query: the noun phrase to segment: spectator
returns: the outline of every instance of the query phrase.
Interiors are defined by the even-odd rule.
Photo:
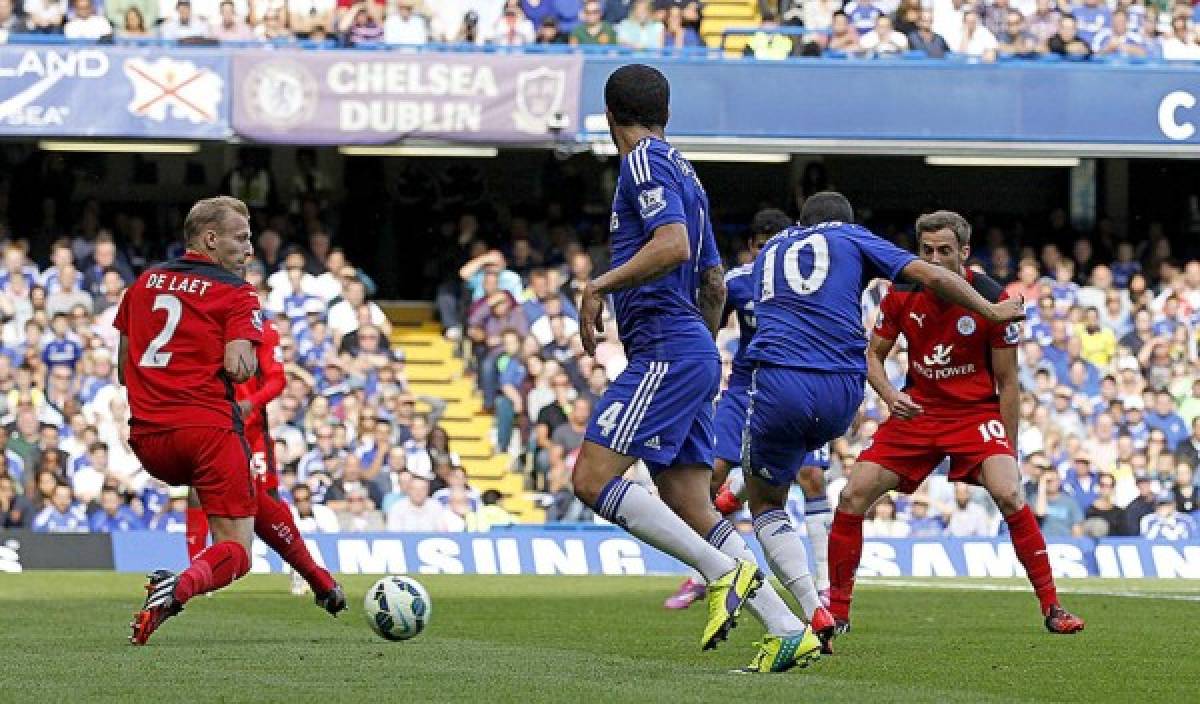
[[[629,14],[635,1],[636,0],[604,0],[603,7],[603,20],[611,25],[615,25],[626,18]]]
[[[852,54],[860,50],[858,33],[851,23],[847,15],[840,11],[834,14],[827,47],[829,51],[841,54]]]
[[[1195,514],[1200,507],[1200,501],[1198,501],[1197,490],[1193,473],[1193,467],[1187,464],[1179,463],[1175,469],[1175,476],[1172,491],[1176,504],[1176,508],[1180,513],[1189,514]]]
[[[536,43],[536,31],[534,25],[521,12],[519,6],[510,6],[504,9],[491,35],[491,43],[498,46],[517,47]]]
[[[60,483],[54,487],[49,503],[33,518],[31,529],[35,532],[70,533],[88,532],[88,522],[87,517],[82,506],[74,501],[70,487]]]
[[[1061,481],[1057,471],[1052,468],[1042,474],[1039,485],[1035,511],[1040,520],[1043,534],[1048,538],[1061,538],[1082,537],[1084,513],[1076,501],[1061,491]]]
[[[384,42],[390,45],[420,46],[429,42],[429,29],[425,19],[413,11],[413,0],[395,0],[395,11],[388,14],[384,23]]]
[[[339,525],[339,531],[343,533],[382,532],[385,528],[383,514],[373,506],[366,489],[362,487],[348,491],[345,509],[337,513]]]
[[[446,508],[439,502],[430,498],[430,484],[433,478],[431,473],[425,474],[413,474],[406,491],[406,497],[398,501],[390,507],[387,513],[387,530],[409,532],[443,532],[449,529],[452,520]]]
[[[20,34],[28,31],[24,16],[15,10],[14,0],[0,0],[0,43],[6,43],[10,34]]]
[[[536,44],[563,44],[567,43],[567,36],[560,31],[558,19],[551,17],[546,17],[538,27],[536,38]]]
[[[1036,38],[1040,51],[1047,51],[1047,42],[1058,33],[1060,13],[1057,9],[1054,0],[1036,0],[1036,9],[1028,18],[1028,30]]]
[[[1009,8],[1006,12],[1006,17],[1003,27],[998,31],[993,31],[999,43],[998,51],[1000,55],[1031,59],[1036,58],[1040,52],[1040,41],[1026,29],[1024,16],[1017,10]]]
[[[1147,57],[1147,50],[1142,35],[1131,30],[1127,12],[1123,10],[1118,10],[1111,15],[1111,27],[1105,27],[1097,31],[1091,43],[1092,52],[1098,56],[1117,55],[1131,57]]]
[[[348,453],[341,457],[341,473],[334,480],[326,492],[324,504],[334,512],[347,510],[350,493],[360,490],[365,491],[372,507],[382,505],[383,494],[378,485],[365,475],[359,458],[354,453]]]
[[[142,519],[127,506],[123,502],[117,489],[111,485],[104,488],[100,495],[99,509],[93,512],[89,519],[89,527],[91,532],[98,533],[108,533],[141,530],[145,525]]]
[[[1150,540],[1179,541],[1190,541],[1199,534],[1196,520],[1189,515],[1180,513],[1176,510],[1176,502],[1172,493],[1168,491],[1161,493],[1158,497],[1154,511],[1141,518],[1139,535],[1144,538]]]
[[[611,24],[604,19],[600,2],[596,0],[590,0],[584,4],[580,23],[572,30],[568,41],[571,46],[592,45],[600,45],[615,46],[617,42],[617,35]]]
[[[875,5],[873,0],[861,0],[857,1],[851,0],[842,9],[858,35],[862,36],[876,28],[878,18],[884,14],[880,8]]]
[[[1155,493],[1153,479],[1143,471],[1136,475],[1137,496],[1125,507],[1125,515],[1126,523],[1124,535],[1136,536],[1141,534],[1142,519],[1153,513],[1156,509],[1157,497]]]
[[[1113,26],[1113,21],[1111,13],[1107,5],[1099,0],[1082,0],[1081,4],[1075,5],[1072,9],[1072,13],[1077,22],[1079,38],[1091,46],[1095,38],[1102,30]]]
[[[235,6],[232,0],[223,0],[219,6],[219,19],[212,29],[212,37],[219,41],[251,41],[255,39],[255,32],[236,13]],[[270,230],[260,235],[260,241],[269,237],[268,233],[275,235]]]
[[[986,62],[994,61],[999,44],[992,32],[982,25],[979,20],[979,16],[974,12],[967,12],[963,17],[962,30],[956,40],[951,43],[952,50],[958,54],[980,59]]]
[[[1085,451],[1081,450],[1075,453],[1072,467],[1067,471],[1063,487],[1066,493],[1072,497],[1080,507],[1081,512],[1086,511],[1094,502],[1099,492],[1098,479],[1093,472],[1091,456]]]
[[[102,15],[96,13],[91,0],[73,0],[73,16],[65,24],[63,30],[64,36],[69,39],[85,39],[96,40],[113,35],[113,29],[108,19]]]
[[[351,47],[378,44],[383,38],[384,32],[383,28],[370,13],[365,6],[360,6],[353,14],[353,18],[350,24],[344,31],[344,45]]]
[[[36,33],[57,33],[61,31],[67,12],[67,0],[25,0],[22,6],[27,19],[27,27]]]
[[[662,49],[664,44],[664,28],[662,23],[655,19],[651,11],[651,0],[636,0],[628,17],[616,26],[616,32],[618,41],[621,46],[637,50],[655,50]]]
[[[894,30],[891,18],[887,15],[879,14],[876,19],[874,28],[862,36],[860,42],[861,48],[878,55],[897,54],[907,51],[909,46],[906,36]]]
[[[1167,60],[1195,60],[1200,59],[1200,43],[1197,43],[1186,18],[1180,17],[1174,17],[1171,21],[1171,33],[1161,41],[1161,53],[1163,58]],[[1129,261],[1131,257],[1122,263],[1130,266],[1135,265],[1140,267],[1140,263]],[[1131,254],[1133,247],[1128,247]]]
[[[1192,432],[1190,436],[1179,443],[1176,448],[1175,453],[1176,461],[1192,467],[1200,466],[1200,416],[1196,416],[1192,421]],[[1200,379],[1194,384],[1194,388],[1200,386]]]
[[[743,50],[743,54],[759,60],[781,60],[799,54],[799,43],[790,36],[779,31],[780,27],[777,15],[770,13],[765,13],[758,29],[748,40]]]
[[[315,493],[310,487],[303,484],[297,484],[292,491],[293,504],[291,508],[296,525],[302,533],[308,534],[315,533],[339,533],[339,524],[337,516],[332,509],[316,501]]]
[[[335,26],[335,0],[287,0],[286,5],[288,16],[288,29],[299,38],[313,39],[312,34],[318,30],[324,30]]]
[[[521,390],[527,377],[527,370],[519,355],[521,339],[514,329],[503,332],[503,353],[496,358],[497,380],[500,392],[496,399],[497,431],[497,447],[500,452],[508,452],[512,438],[513,427],[516,417],[525,413],[524,398]]]
[[[949,48],[944,38],[933,32],[933,13],[927,10],[921,10],[916,26],[916,30],[910,33],[907,37],[911,50],[924,52],[928,58],[943,58],[949,52]]]
[[[381,329],[385,335],[391,335],[391,325],[383,311],[376,303],[366,300],[366,289],[364,283],[356,280],[348,282],[344,285],[344,299],[330,307],[328,315],[328,325],[332,333],[339,339],[345,334],[356,330],[359,323],[358,309],[365,305],[368,309],[370,322]]]
[[[1096,497],[1086,511],[1085,531],[1088,536],[1096,538],[1121,536],[1125,534],[1126,522],[1124,511],[1114,503],[1114,499],[1116,483],[1114,477],[1110,474],[1100,474],[1097,484],[1097,492]]]
[[[862,525],[864,537],[902,538],[908,536],[910,532],[909,524],[897,518],[895,504],[890,495],[884,494],[868,512]]]
[[[1058,30],[1047,42],[1049,52],[1068,58],[1080,60],[1089,59],[1092,54],[1090,44],[1078,34],[1075,15],[1067,14],[1059,18]]]
[[[913,495],[911,502],[911,514],[908,521],[910,528],[909,537],[916,538],[930,538],[943,536],[946,528],[944,521],[938,516],[930,513],[930,501],[927,494],[919,493]]]
[[[273,42],[287,42],[294,38],[292,32],[287,28],[283,9],[278,7],[269,7],[264,14],[261,22],[254,27],[255,36],[258,40]],[[266,205],[265,199],[256,199],[263,204],[252,207],[262,207]],[[255,168],[251,165],[246,164],[251,169]],[[249,206],[252,201],[246,201]]]
[[[1146,414],[1145,423],[1150,430],[1161,430],[1165,436],[1166,451],[1174,453],[1188,437],[1187,425],[1175,410],[1174,399],[1168,391],[1158,391],[1155,397],[1155,404],[1154,409]]]
[[[663,43],[665,49],[673,50],[704,46],[696,30],[685,25],[683,10],[679,5],[672,5],[667,8],[664,22]]]
[[[957,481],[954,485],[954,503],[949,514],[945,531],[945,535],[956,537],[990,536],[996,533],[985,509],[977,503],[971,500],[971,488],[968,484]]]
[[[7,529],[20,529],[29,528],[34,514],[33,505],[22,495],[17,493],[19,479],[0,471],[0,528]]]
[[[175,40],[203,39],[211,37],[211,32],[208,22],[204,17],[193,17],[191,0],[179,0],[176,4],[176,17],[166,18],[159,28],[159,35],[162,39]]]

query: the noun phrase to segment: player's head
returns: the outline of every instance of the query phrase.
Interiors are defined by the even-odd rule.
[[[798,223],[803,226],[809,226],[827,222],[833,222],[854,223],[853,207],[845,196],[835,191],[821,191],[807,198],[802,208]]]
[[[755,257],[768,240],[776,234],[792,225],[793,221],[787,214],[780,210],[771,208],[761,210],[755,214],[751,224],[751,231],[748,246]]]
[[[654,130],[660,130],[666,127],[668,121],[670,92],[667,78],[655,68],[642,64],[629,64],[619,68],[610,75],[605,86],[606,117],[616,140],[615,130],[622,128],[639,127]]]
[[[963,265],[970,255],[971,227],[961,215],[951,211],[937,211],[922,215],[917,219],[915,227],[918,239],[918,255],[927,262],[961,274],[963,270]]]
[[[241,200],[227,196],[219,196],[198,201],[189,212],[183,224],[187,248],[207,256],[224,269],[240,275],[245,271],[246,264],[253,253],[250,237],[249,214],[247,207]]]

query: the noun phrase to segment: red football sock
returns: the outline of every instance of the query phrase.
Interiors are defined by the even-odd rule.
[[[196,507],[189,507],[186,512],[186,538],[189,562],[194,562],[196,558],[206,547],[209,530],[207,516],[202,508]]]
[[[258,503],[254,526],[256,535],[279,554],[289,565],[305,579],[315,594],[322,595],[332,589],[335,583],[329,572],[316,564],[308,550],[294,520],[290,509],[282,502],[272,497],[265,491],[257,491],[256,495]]]
[[[217,590],[228,585],[248,572],[250,567],[250,559],[246,551],[239,543],[232,541],[222,541],[211,546],[200,553],[189,567],[180,575],[178,584],[175,590],[175,598],[182,604],[197,595]]]
[[[835,618],[848,621],[856,573],[861,557],[863,541],[862,530],[863,516],[837,510],[830,531],[828,545],[830,577],[830,611]]]
[[[1025,570],[1040,603],[1043,614],[1047,613],[1051,607],[1058,603],[1056,588],[1047,552],[1045,540],[1032,510],[1027,505],[1006,518],[1009,529],[1011,541],[1018,557]]]

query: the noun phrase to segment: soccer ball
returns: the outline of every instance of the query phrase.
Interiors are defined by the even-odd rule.
[[[407,640],[420,634],[429,621],[432,603],[425,588],[414,579],[402,576],[387,576],[377,581],[367,592],[364,602],[364,610],[368,623],[373,631],[382,638],[393,641]]]

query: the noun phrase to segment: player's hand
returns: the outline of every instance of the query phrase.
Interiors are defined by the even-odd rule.
[[[238,402],[239,407],[241,414],[243,418],[247,417],[253,409],[253,403],[249,399],[245,399]]]
[[[590,356],[594,356],[596,348],[596,332],[604,332],[603,314],[604,310],[604,298],[593,291],[590,281],[583,290],[580,306],[580,316],[581,324],[580,329],[581,339],[585,352]]]
[[[893,400],[888,404],[890,413],[895,417],[904,420],[909,420],[914,418],[923,413],[923,407],[916,403],[907,393],[899,392]]]
[[[998,323],[1004,323],[1024,320],[1026,317],[1025,305],[1023,296],[1017,295],[1002,301],[991,305],[989,309],[988,317],[991,322]]]

